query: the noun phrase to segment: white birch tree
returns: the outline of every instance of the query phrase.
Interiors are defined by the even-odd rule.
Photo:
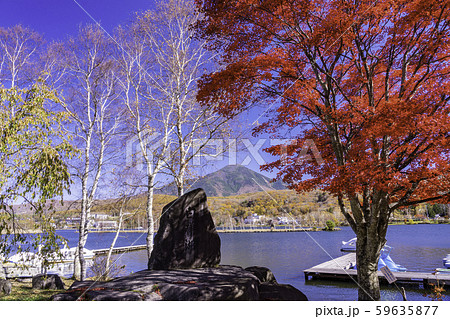
[[[0,28],[0,82],[2,85],[10,88],[19,87],[23,89],[29,88],[41,74],[42,69],[39,66],[39,53],[43,43],[42,37],[36,32],[20,25],[17,25],[10,28]],[[14,112],[14,108],[10,111]]]
[[[115,103],[117,98],[115,73],[113,60],[111,56],[111,44],[109,40],[97,26],[89,25],[80,28],[78,35],[59,45],[54,45],[54,53],[58,58],[58,66],[63,75],[57,75],[65,90],[65,97],[67,102],[64,106],[65,110],[70,116],[72,122],[67,129],[69,134],[73,134],[76,145],[80,151],[79,159],[72,167],[74,176],[78,178],[81,195],[81,205],[79,235],[79,239],[75,261],[75,270],[74,277],[84,281],[86,274],[86,263],[82,253],[88,237],[90,214],[104,169],[108,159],[107,154],[120,122],[120,115],[115,108]]]
[[[155,66],[153,58],[149,53],[148,43],[145,43],[139,24],[133,24],[125,28],[118,28],[116,35],[116,40],[118,44],[116,57],[120,72],[118,79],[118,83],[121,89],[122,102],[127,112],[127,125],[129,132],[130,140],[135,140],[138,145],[136,153],[133,148],[127,150],[128,164],[136,164],[139,171],[144,172],[143,183],[135,185],[143,187],[146,191],[146,203],[147,235],[146,239],[148,258],[153,250],[153,240],[155,228],[155,222],[153,216],[153,198],[158,175],[164,167],[164,155],[168,149],[172,130],[170,123],[172,110],[167,108],[164,102],[155,98],[161,88],[155,87],[152,74]]]
[[[155,11],[148,11],[137,19],[144,36],[144,41],[147,45],[154,62],[155,66],[150,74],[153,91],[152,98],[154,102],[162,105],[171,111],[171,125],[173,129],[172,139],[170,145],[170,156],[166,157],[165,165],[169,174],[173,177],[179,196],[183,195],[185,188],[185,178],[194,157],[208,147],[209,142],[213,139],[226,137],[229,131],[227,127],[228,120],[215,112],[213,107],[202,107],[197,103],[196,98],[198,88],[197,83],[201,78],[205,71],[214,67],[211,63],[212,56],[206,47],[206,40],[196,38],[194,26],[203,17],[197,9],[193,0],[171,0],[159,2]]]

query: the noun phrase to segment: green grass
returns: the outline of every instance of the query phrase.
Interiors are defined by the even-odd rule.
[[[12,290],[10,295],[6,296],[0,291],[0,301],[49,301],[52,295],[63,292],[65,290],[44,290],[32,289],[32,285],[31,280],[26,282],[21,282],[14,280],[10,280],[12,285]],[[65,284],[66,290],[73,282],[73,280],[61,278]]]

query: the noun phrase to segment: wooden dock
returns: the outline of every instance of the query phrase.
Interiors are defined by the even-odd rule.
[[[114,254],[132,251],[142,250],[146,249],[146,245],[135,245],[133,246],[129,246],[117,247],[113,248],[113,252],[112,253]],[[103,249],[96,249],[91,251],[93,251],[95,255],[103,255],[108,253],[109,249],[110,248],[105,248]]]
[[[272,229],[268,228],[247,228],[243,229],[239,228],[229,229],[217,229],[216,231],[219,233],[256,233],[277,232],[297,232],[314,231],[318,231],[322,229],[318,229],[314,230],[313,228],[301,228],[297,227],[295,228],[276,228]]]
[[[357,270],[351,269],[356,263],[356,253],[350,253],[320,264],[308,269],[304,270],[305,280],[306,281],[317,279],[322,279],[346,281],[357,281]],[[397,279],[397,283],[422,285],[424,288],[432,284],[436,284],[438,281],[440,285],[450,286],[450,273],[440,273],[412,272],[407,271],[405,272],[394,272],[394,274]],[[378,276],[381,284],[386,284],[388,283],[381,271],[378,271]]]

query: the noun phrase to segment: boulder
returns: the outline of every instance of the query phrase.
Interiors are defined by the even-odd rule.
[[[10,294],[12,289],[12,285],[10,281],[9,280],[1,279],[0,280],[0,293],[5,293],[3,294],[8,295]]]
[[[254,274],[259,280],[262,283],[272,283],[276,284],[277,282],[274,275],[271,270],[265,267],[257,266],[253,266],[245,268],[245,270],[250,272]]]
[[[238,266],[220,266],[213,268],[181,269],[177,270],[146,270],[138,272],[106,282],[76,282],[65,292],[53,296],[51,300],[59,300],[64,301],[81,299],[86,300],[156,300],[179,301],[206,301],[211,300],[215,301],[226,300],[259,300],[258,288],[259,280],[251,273]]]
[[[61,290],[65,288],[63,282],[59,276],[55,274],[49,274],[47,275],[41,274],[33,277],[32,282],[32,288],[35,289],[42,289]]]
[[[220,238],[216,231],[213,220],[207,206],[207,198],[205,192],[201,189],[196,189],[185,194],[167,205],[163,209],[159,228],[155,237],[153,250],[148,263],[148,269],[152,270],[177,269],[184,269],[208,267],[215,267],[219,265],[220,261]]]
[[[300,291],[296,288],[290,285],[286,284],[275,284],[266,282],[259,285],[259,294],[260,300],[267,301],[308,301],[307,297]]]
[[[51,298],[52,301],[77,301],[80,295],[78,292],[72,292],[66,291],[68,292],[65,292],[53,295]]]
[[[84,297],[86,300],[99,301],[140,301],[144,300],[143,295],[138,292],[132,291],[126,291],[106,290],[94,291],[87,291]]]

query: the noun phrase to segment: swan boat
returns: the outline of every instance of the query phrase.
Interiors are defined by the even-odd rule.
[[[392,271],[398,272],[401,271],[406,271],[408,270],[404,267],[400,265],[395,263],[392,259],[389,254],[393,248],[387,245],[385,245],[382,249],[380,253],[380,258],[378,264],[379,271],[382,267],[387,266]],[[356,252],[356,242],[357,238],[353,238],[348,241],[342,241],[341,251],[348,252]],[[352,269],[356,269],[356,265],[352,265]]]
[[[348,241],[342,241],[341,251],[350,252],[356,252],[356,243],[357,237],[353,238]]]
[[[7,262],[17,265],[17,268],[36,268],[38,273],[57,274],[61,276],[69,276],[73,274],[74,270],[74,263],[77,247],[72,248],[63,248],[57,253],[55,252],[49,255],[47,259],[47,265],[44,265],[44,259],[40,255],[33,252],[21,252],[14,255],[7,259]],[[84,248],[83,254],[88,266],[90,266],[95,255],[93,251]]]

